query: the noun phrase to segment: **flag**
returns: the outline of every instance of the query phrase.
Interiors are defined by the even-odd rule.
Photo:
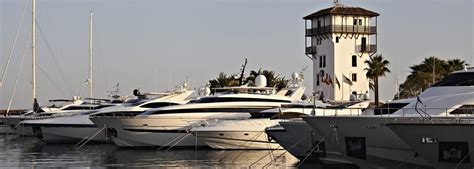
[[[327,74],[328,76],[327,77],[328,85],[332,85],[330,86],[334,87],[332,80],[332,79],[329,74]]]
[[[335,81],[338,86],[339,90],[341,86],[340,87],[340,83],[336,75],[335,77]]]
[[[348,84],[352,86],[353,84],[353,82],[347,77],[343,74],[343,82]]]

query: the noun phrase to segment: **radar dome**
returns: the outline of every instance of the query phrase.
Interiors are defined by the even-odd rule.
[[[299,77],[299,73],[295,72],[292,74],[292,78],[294,79],[298,79]]]
[[[205,88],[204,95],[207,96],[211,94],[211,90],[207,85]]]
[[[258,75],[255,79],[255,86],[258,87],[266,87],[267,85],[267,80],[265,76],[263,75]]]

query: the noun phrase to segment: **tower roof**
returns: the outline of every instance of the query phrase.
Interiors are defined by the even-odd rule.
[[[377,16],[379,16],[379,14],[375,12],[362,8],[358,7],[354,7],[338,6],[334,6],[332,7],[320,10],[307,16],[303,17],[303,19],[310,19],[321,16],[328,15],[351,15],[368,16],[372,17]]]

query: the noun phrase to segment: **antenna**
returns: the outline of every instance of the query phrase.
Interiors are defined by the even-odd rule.
[[[90,11],[89,29],[89,80],[88,78],[89,84],[89,97],[93,98],[93,75],[92,71],[93,67],[92,63],[93,49],[92,39],[93,15],[93,11]]]
[[[245,61],[243,65],[242,64],[241,74],[239,80],[239,86],[243,85],[243,80],[244,76],[243,78],[245,70],[247,63],[247,58],[245,58]]]

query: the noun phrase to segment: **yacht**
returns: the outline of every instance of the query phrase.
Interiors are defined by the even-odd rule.
[[[387,104],[381,108],[366,110],[361,116],[347,116],[339,115],[335,117],[324,116],[302,117],[316,132],[322,135],[328,134],[332,138],[337,138],[334,144],[338,145],[337,151],[350,160],[362,167],[401,167],[406,168],[431,167],[432,165],[419,155],[390,129],[384,124],[407,121],[415,121],[421,118],[442,117],[471,116],[473,115],[468,113],[463,114],[458,109],[474,104],[474,71],[472,68],[466,69],[454,72],[421,93],[418,97],[414,98],[394,101]]]
[[[85,112],[77,115],[36,120],[29,120],[21,122],[22,125],[32,127],[35,132],[35,135],[43,141],[47,143],[71,143],[78,142],[84,139],[91,140],[98,142],[103,142],[107,140],[105,134],[100,134],[102,128],[98,128],[93,122],[89,120],[89,116],[103,117],[126,116],[134,116],[144,112],[144,111],[148,109],[174,105],[185,104],[187,98],[194,92],[186,90],[187,91],[176,91],[173,93],[147,94],[138,94],[134,92],[139,99],[132,99],[123,104],[115,106]],[[157,96],[159,98],[150,98],[152,99],[144,98],[150,95]]]
[[[272,140],[276,140],[280,146],[287,150],[291,154],[301,160],[306,158],[315,159],[319,159],[326,163],[351,163],[351,162],[343,158],[336,152],[330,150],[334,149],[332,145],[321,142],[322,135],[320,133],[316,133],[302,118],[295,118],[284,121],[280,121],[277,125],[266,128],[265,132]],[[327,104],[324,106],[314,108],[314,106],[294,106],[287,109],[298,112],[309,110],[316,113],[312,113],[309,115],[327,116],[344,115],[353,115],[360,114],[363,110],[368,108],[371,102],[366,100],[367,101],[353,102],[339,103]]]
[[[326,106],[327,104],[320,102],[308,103],[307,102],[288,104],[283,104],[279,107],[266,110],[260,112],[260,117],[241,120],[225,120],[217,121],[206,126],[196,127],[191,130],[193,134],[210,147],[214,149],[247,149],[251,150],[266,149],[284,149],[275,140],[270,138],[264,131],[268,127],[277,125],[279,122],[301,117],[312,113],[314,105],[321,106]]]
[[[282,104],[295,102],[301,100],[301,97],[304,92],[304,88],[298,88],[293,90],[287,89],[282,90],[275,94],[275,88],[260,85],[258,86],[247,86],[227,87],[214,89],[214,95],[204,96],[192,102],[182,105],[170,106],[149,110],[141,114],[134,117],[122,117],[100,118],[93,116],[90,119],[98,126],[108,126],[112,132],[109,132],[114,143],[121,147],[143,147],[149,146],[166,147],[207,146],[204,143],[192,136],[191,129],[198,126],[206,126],[217,120],[225,120],[246,119],[259,116],[260,111],[280,106]]]
[[[225,120],[216,120],[205,126],[196,127],[190,130],[196,137],[210,147],[214,149],[248,149],[252,150],[265,149],[282,149],[275,140],[270,140],[268,136],[265,133],[265,128],[278,124],[278,122],[286,119],[299,117],[303,115],[309,115],[312,109],[306,109],[306,111],[294,111],[289,107],[300,106],[313,106],[313,104],[304,101],[287,104],[282,104],[279,107],[261,111],[259,114],[249,119]],[[287,88],[290,89],[296,89],[303,85],[303,80],[299,74],[300,73],[294,73],[290,82]],[[317,102],[319,107],[325,103]],[[302,95],[293,97],[302,97]]]
[[[386,124],[389,128],[415,151],[437,169],[450,169],[454,168],[461,169],[470,169],[474,168],[474,157],[472,154],[474,143],[474,136],[472,132],[474,129],[474,118],[462,118],[457,117],[453,118],[439,117],[420,119],[419,121],[405,122]],[[467,111],[472,112],[472,108],[470,107],[462,111]]]
[[[49,100],[50,104],[49,106],[39,107],[37,111],[33,111],[33,109],[24,111],[19,114],[13,115],[8,115],[2,118],[3,121],[13,132],[23,136],[33,136],[33,132],[32,128],[19,125],[20,122],[26,120],[41,119],[64,115],[72,113],[77,113],[77,111],[88,110],[93,109],[91,108],[98,105],[85,104],[83,100],[79,99],[77,96],[72,99],[57,99]]]

